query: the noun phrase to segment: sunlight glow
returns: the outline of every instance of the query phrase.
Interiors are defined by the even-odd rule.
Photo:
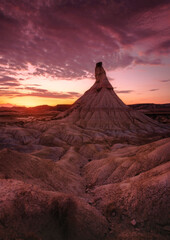
[[[49,98],[33,97],[16,97],[11,99],[7,102],[15,105],[22,106],[31,107],[41,105],[47,105],[54,106],[60,104],[71,104],[77,99],[61,99]]]

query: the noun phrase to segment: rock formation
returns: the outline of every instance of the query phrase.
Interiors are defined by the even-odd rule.
[[[169,125],[159,124],[142,114],[127,107],[117,96],[107,78],[101,62],[96,65],[95,73],[96,82],[82,97],[75,102],[71,108],[60,114],[57,120],[42,121],[38,120],[20,125],[12,124],[7,124],[0,127],[0,239],[7,240],[15,239],[30,240],[97,240],[130,240],[146,240],[168,240],[170,232],[169,192],[170,188],[170,129]]]
[[[60,115],[60,117],[66,117],[66,121],[71,122],[81,127],[86,128],[90,128],[110,130],[121,130],[138,131],[143,130],[149,132],[153,132],[157,129],[162,130],[158,123],[152,120],[143,114],[139,112],[132,109],[123,103],[114,91],[112,86],[109,82],[104,69],[101,62],[96,64],[95,73],[96,82],[94,84],[87,92],[74,103],[72,107],[63,114]]]

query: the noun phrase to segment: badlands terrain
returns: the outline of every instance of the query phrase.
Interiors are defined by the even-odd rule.
[[[117,96],[107,78],[102,63],[97,63],[95,71],[96,80],[93,86],[71,106],[64,111],[55,113],[52,117],[48,116],[40,119],[35,117],[31,120],[11,121],[1,122],[0,129],[0,240],[99,240],[158,240],[169,239],[170,229],[170,131],[170,125],[157,122],[142,113],[139,106],[130,107],[125,105]]]

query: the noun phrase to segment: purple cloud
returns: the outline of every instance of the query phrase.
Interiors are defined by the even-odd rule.
[[[20,84],[18,80],[12,77],[7,76],[3,76],[1,77],[0,78],[0,85],[3,86],[8,86],[11,87],[9,86],[13,87],[21,85]]]
[[[169,54],[170,52],[170,39],[167,40],[162,42],[158,44],[152,48],[147,51],[147,53],[152,53],[165,54]]]
[[[151,89],[148,91],[158,91],[160,89]]]
[[[165,82],[170,82],[170,79],[166,79],[168,80],[160,80],[160,82],[167,83]]]
[[[22,0],[16,3],[16,0],[8,0],[0,2],[0,57],[0,66],[4,72],[9,73],[9,71],[14,72],[20,70],[28,70],[28,63],[35,65],[35,70],[34,75],[51,75],[49,76],[68,79],[89,77],[93,76],[94,66],[97,61],[103,61],[108,70],[131,65],[134,61],[137,64],[145,63],[146,64],[159,64],[160,59],[150,60],[147,55],[144,59],[137,59],[125,50],[139,41],[145,40],[150,38],[157,39],[164,34],[165,38],[167,37],[166,31],[160,32],[160,30],[152,29],[151,22],[153,12],[160,12],[163,7],[169,8],[170,4],[169,0],[137,0],[124,0],[120,1],[114,0],[107,0],[98,2],[97,0],[88,0],[84,1],[80,0],[75,1],[71,0],[59,1],[52,0],[48,1],[36,1]],[[169,45],[168,39],[159,44],[160,53],[163,53]],[[149,12],[149,17],[142,18],[142,16]]]
[[[117,90],[114,92],[122,94],[128,94],[134,92],[134,90],[119,90],[121,91]]]
[[[134,64],[150,65],[160,65],[161,64],[161,60],[159,59],[148,59],[145,57],[141,58],[135,58],[134,60]]]
[[[42,93],[47,92],[49,92],[45,89],[43,89],[32,87],[24,87],[26,88],[22,88],[29,91]]]
[[[57,98],[55,99],[64,98],[76,98],[81,96],[81,94],[77,92],[65,92],[67,93],[59,92],[51,92],[45,89],[36,88],[32,87],[25,87],[23,88],[19,87],[14,90],[10,90],[7,88],[0,88],[0,95],[3,96],[7,96],[12,98],[15,97],[20,97],[31,96],[47,98]],[[25,93],[25,91],[23,94],[22,90],[26,90],[29,92]],[[22,91],[17,91],[20,90]]]

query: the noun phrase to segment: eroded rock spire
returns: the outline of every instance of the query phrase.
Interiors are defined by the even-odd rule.
[[[130,131],[134,134],[141,132],[141,133],[150,134],[157,131],[164,131],[164,127],[158,125],[158,123],[149,118],[145,115],[132,109],[125,104],[123,102],[117,95],[114,91],[112,86],[109,82],[104,69],[101,62],[97,62],[95,69],[95,76],[96,80],[93,86],[88,90],[74,103],[70,109],[59,115],[59,119],[65,118],[65,121],[71,123],[75,124],[80,127],[90,129],[94,128],[99,130],[104,129],[118,131],[124,136],[126,134],[124,133],[126,130],[128,135]]]
[[[113,89],[113,88],[109,82],[107,77],[106,74],[106,73],[102,65],[102,62],[97,62],[99,63],[96,63],[95,71],[96,85],[97,89],[100,89],[104,87],[109,89]]]

